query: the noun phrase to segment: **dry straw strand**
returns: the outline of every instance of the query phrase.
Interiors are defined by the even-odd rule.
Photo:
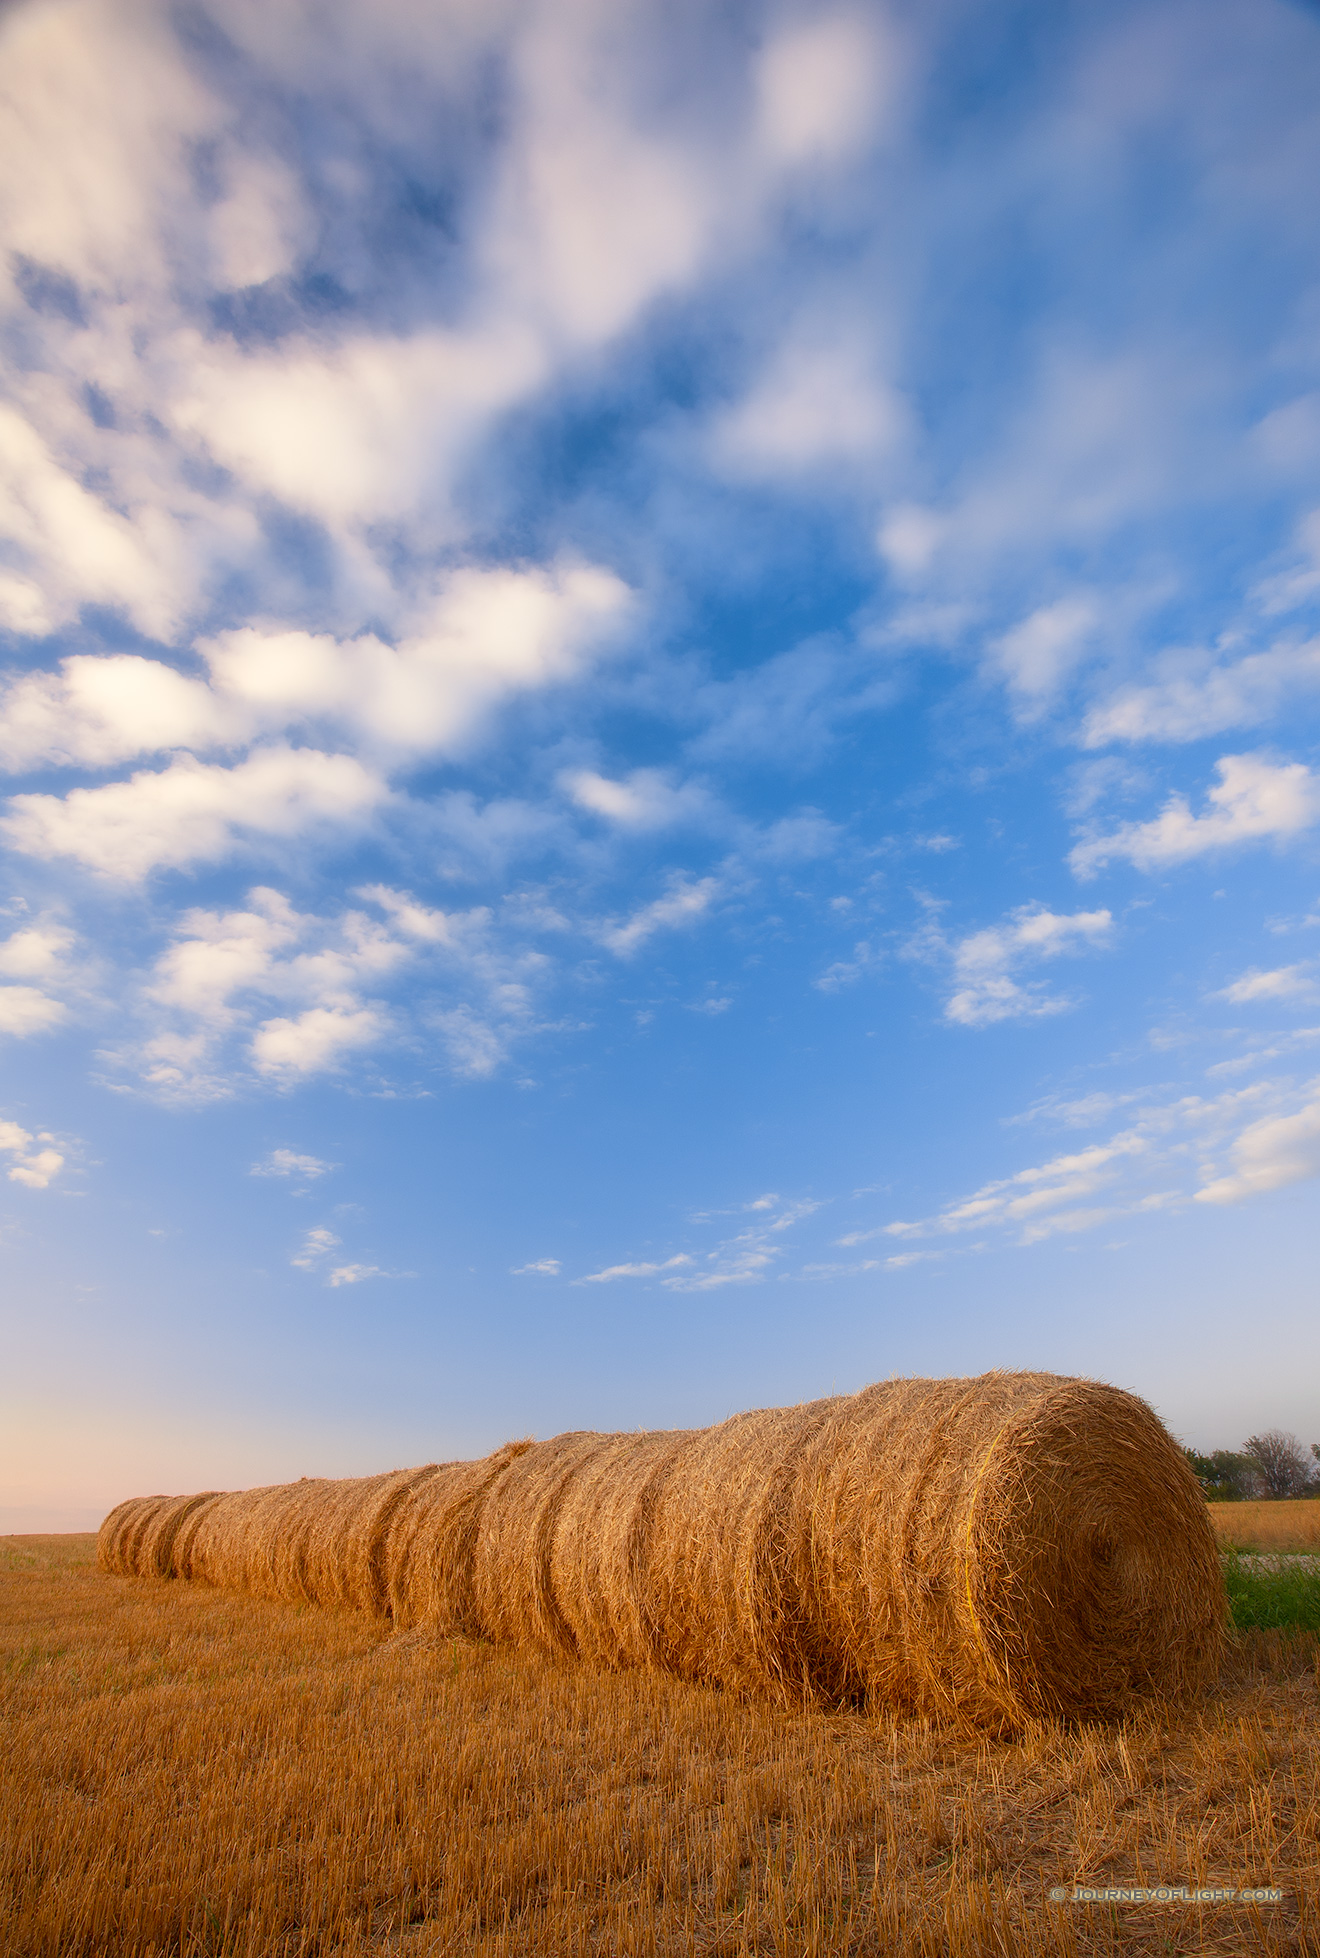
[[[1148,1695],[1191,1696],[1215,1671],[1226,1613],[1215,1542],[1202,1498],[1183,1456],[1144,1401],[1103,1383],[1039,1373],[994,1372],[969,1380],[890,1379],[850,1396],[737,1415],[710,1429],[629,1434],[569,1433],[544,1442],[514,1441],[482,1461],[439,1464],[346,1481],[314,1480],[229,1494],[134,1499],[115,1508],[101,1527],[98,1561],[108,1574],[193,1578],[277,1598],[356,1607],[408,1624],[537,1647],[612,1668],[642,1666],[787,1701],[870,1698],[1010,1729],[1036,1718],[1118,1715]]]

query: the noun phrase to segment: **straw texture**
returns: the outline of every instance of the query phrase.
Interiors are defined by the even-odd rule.
[[[234,1494],[144,1498],[119,1505],[101,1526],[99,1562],[110,1573],[195,1578],[272,1597],[354,1606],[409,1624],[566,1652],[603,1667],[643,1666],[788,1700],[875,1699],[1009,1727],[1031,1717],[1115,1715],[1148,1694],[1194,1694],[1217,1667],[1226,1612],[1218,1559],[1203,1499],[1180,1451],[1143,1401],[1100,1383],[1035,1373],[993,1373],[971,1380],[892,1379],[847,1397],[739,1415],[710,1430],[615,1435],[582,1433],[507,1445],[490,1457],[344,1481],[313,1480]]]

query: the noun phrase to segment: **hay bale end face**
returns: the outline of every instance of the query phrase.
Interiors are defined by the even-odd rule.
[[[559,1650],[604,1667],[642,1666],[787,1700],[869,1699],[1011,1727],[1036,1716],[1107,1717],[1154,1693],[1186,1698],[1216,1671],[1226,1615],[1219,1563],[1204,1502],[1182,1454],[1145,1402],[1104,1384],[1037,1373],[993,1373],[974,1379],[885,1381],[854,1395],[737,1416],[709,1430],[617,1435],[586,1433],[508,1445],[484,1460],[225,1494],[131,1499],[108,1515],[98,1538],[101,1569],[125,1575],[190,1577],[275,1598],[352,1605],[412,1625]]]

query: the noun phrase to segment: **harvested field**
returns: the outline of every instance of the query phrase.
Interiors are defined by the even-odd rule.
[[[1177,1714],[1151,1706],[1113,1724],[1032,1722],[1012,1740],[924,1716],[794,1711],[646,1672],[604,1673],[536,1651],[389,1630],[385,1621],[345,1608],[312,1609],[197,1585],[102,1577],[86,1539],[0,1541],[0,1949],[10,1958],[659,1958],[938,1958],[1305,1954],[1320,1951],[1320,1640],[1311,1635],[1233,1635],[1214,1696]],[[1278,1886],[1280,1902],[1053,1904],[1048,1891],[1080,1885]]]
[[[101,1526],[99,1558],[107,1573],[195,1578],[274,1599],[358,1606],[395,1623],[576,1656],[601,1668],[642,1668],[799,1704],[879,1703],[1008,1728],[1042,1716],[1117,1715],[1148,1695],[1193,1695],[1217,1667],[1227,1607],[1207,1510],[1183,1455],[1144,1402],[1103,1384],[1036,1373],[992,1373],[973,1380],[890,1380],[851,1396],[740,1415],[710,1430],[622,1435],[583,1433],[510,1444],[485,1460],[225,1494],[130,1499]]]
[[[1307,1552],[1320,1553],[1320,1498],[1281,1501],[1219,1502],[1207,1504],[1207,1512],[1218,1542],[1223,1548],[1266,1553]]]

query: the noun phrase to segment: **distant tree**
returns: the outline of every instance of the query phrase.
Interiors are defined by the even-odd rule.
[[[1206,1456],[1190,1448],[1183,1451],[1208,1501],[1246,1500],[1257,1494],[1260,1486],[1259,1472],[1253,1460],[1246,1455],[1220,1449]]]
[[[1257,1467],[1267,1495],[1278,1500],[1300,1494],[1307,1487],[1309,1466],[1305,1451],[1296,1436],[1278,1429],[1251,1436],[1244,1444],[1242,1453]]]

